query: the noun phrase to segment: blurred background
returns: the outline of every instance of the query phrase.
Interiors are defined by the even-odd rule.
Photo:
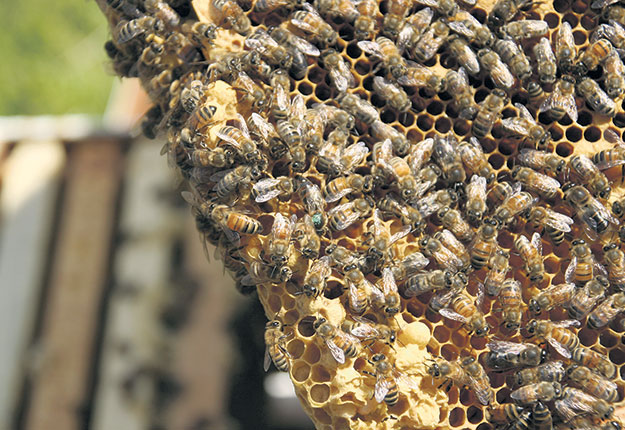
[[[103,45],[109,34],[106,22],[94,1],[84,0],[0,2],[0,46],[4,55],[0,68],[0,236],[0,430],[89,429],[100,430],[313,429],[291,390],[287,375],[262,369],[264,346],[262,336],[266,318],[255,296],[241,297],[209,248],[211,263],[206,260],[190,211],[181,200],[176,177],[159,154],[164,141],[150,141],[138,136],[136,123],[150,105],[134,80],[121,81],[109,71]]]

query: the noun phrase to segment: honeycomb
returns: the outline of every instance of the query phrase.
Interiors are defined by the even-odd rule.
[[[472,356],[483,367],[495,340],[536,345],[548,353],[547,362],[562,361],[567,367],[575,362],[550,341],[528,333],[529,320],[569,321],[568,301],[536,315],[529,310],[530,300],[549,287],[566,283],[575,239],[585,239],[598,263],[607,264],[603,247],[613,242],[620,246],[617,220],[594,233],[585,228],[588,213],[565,200],[559,185],[572,180],[591,189],[589,181],[570,171],[574,157],[612,148],[625,122],[621,94],[616,97],[613,116],[602,114],[575,93],[576,121],[565,115],[557,121],[538,107],[557,90],[561,82],[540,84],[545,93],[535,101],[526,83],[539,81],[533,51],[540,36],[520,40],[520,47],[532,61],[531,79],[504,86],[484,70],[468,77],[473,108],[497,94],[495,80],[507,95],[492,128],[477,140],[497,179],[488,184],[487,212],[462,229],[442,215],[446,213],[468,219],[466,189],[473,174],[488,176],[462,161],[465,177],[451,181],[448,158],[429,159],[438,175],[431,190],[403,203],[404,172],[395,177],[387,171],[407,161],[428,137],[438,149],[449,141],[457,154],[456,142],[469,141],[476,132],[475,114],[460,113],[454,91],[410,83],[413,71],[444,78],[449,70],[459,70],[460,59],[451,52],[452,37],[419,65],[406,63],[408,71],[393,77],[387,64],[356,39],[355,18],[370,15],[376,29],[362,39],[373,40],[385,30],[386,20],[399,9],[407,22],[432,10],[432,22],[459,22],[470,13],[481,25],[489,22],[503,3],[519,8],[510,21],[542,20],[547,24],[545,37],[555,49],[558,31],[568,22],[579,54],[572,70],[558,70],[557,79],[571,73],[580,83],[584,76],[606,88],[607,65],[582,71],[578,66],[591,45],[590,35],[606,26],[625,24],[625,10],[606,1],[599,10],[586,1],[523,2],[464,2],[430,1],[332,2],[342,11],[356,6],[356,12],[324,12],[318,26],[327,25],[339,34],[333,47],[345,64],[332,73],[330,52],[297,19],[313,5],[276,1],[277,8],[262,13],[268,1],[194,0],[151,1],[110,0],[99,2],[114,35],[106,47],[118,75],[138,77],[154,103],[142,126],[150,138],[166,130],[168,142],[163,151],[187,181],[191,191],[185,195],[194,208],[203,241],[216,245],[222,260],[243,293],[257,292],[269,321],[266,338],[275,365],[289,372],[298,398],[318,429],[441,428],[491,429],[506,423],[488,421],[493,407],[520,401],[510,381],[523,366],[501,372],[486,367],[487,394],[492,389],[492,400],[479,394],[476,380],[465,376]],[[485,266],[474,270],[466,260],[456,266],[457,251],[430,255],[428,265],[395,282],[401,295],[397,313],[385,311],[391,305],[377,304],[379,289],[393,296],[393,279],[403,261],[427,252],[432,237],[446,227],[466,237],[462,242],[472,257],[478,248],[471,238],[483,231],[484,221],[501,215],[493,188],[515,182],[526,149],[536,147],[528,140],[511,135],[504,123],[523,114],[520,104],[526,106],[538,126],[550,132],[551,140],[539,150],[561,157],[570,167],[554,176],[561,182],[552,190],[523,183],[533,206],[545,206],[575,221],[559,245],[543,230],[516,213],[496,226],[498,250],[508,253],[509,269],[504,278],[520,283],[521,330],[505,327],[500,297],[483,296],[481,288],[493,263],[490,252]],[[320,162],[319,146],[307,152],[301,167],[296,167],[298,145],[289,146],[276,156],[288,133],[263,141],[260,134],[253,134],[255,154],[224,138],[224,126],[240,128],[257,112],[275,128],[280,121],[278,87],[267,74],[278,70],[261,46],[246,41],[259,27],[270,31],[279,26],[319,47],[321,55],[307,55],[304,71],[290,68],[288,100],[302,100],[306,107],[299,120],[298,134],[315,126],[316,103],[347,109],[338,87],[371,103],[380,122],[374,123],[359,115],[353,127],[343,130],[325,117],[320,138],[344,149],[324,157],[339,164],[347,146],[357,155],[364,146],[366,155],[336,174]],[[625,358],[622,336],[625,326],[620,316],[598,330],[587,325],[587,311],[581,314],[579,327],[568,327],[583,348],[607,357],[617,368],[615,409],[623,399],[625,385],[620,374]],[[543,399],[554,423],[563,428],[609,428],[609,422],[582,408],[571,417],[562,412],[563,399],[558,395]],[[448,312],[434,310],[432,301],[448,300],[441,307],[449,310],[449,298],[467,297],[472,316],[482,312],[491,330],[483,337]],[[304,191],[326,191],[331,180],[356,173],[369,182],[314,210],[316,200]],[[521,237],[532,238],[536,231],[542,246],[543,279],[533,279],[514,243]],[[409,281],[437,270],[449,270],[460,287],[411,295]],[[595,201],[608,209],[623,197],[624,163],[603,170],[613,187],[610,196]],[[409,99],[411,108],[401,112],[380,94],[381,77],[398,82]],[[450,188],[458,199],[439,206],[447,211],[423,215],[425,196]],[[531,397],[510,420],[521,428],[532,427],[540,404]],[[433,367],[446,361],[462,364],[459,378],[432,378]],[[382,144],[385,123],[409,141],[408,157],[395,143]],[[259,183],[278,185],[269,179],[287,177],[291,188],[264,198]],[[376,336],[350,338],[345,321],[376,328]],[[406,221],[400,214],[416,210],[425,218],[425,225]],[[608,296],[618,294],[617,277],[610,265]],[[184,106],[196,81],[202,85],[190,110]],[[390,195],[404,205],[396,214],[385,209]],[[373,252],[379,236],[398,240],[381,245],[379,262]],[[392,344],[381,337],[383,327],[397,331],[397,340]],[[319,238],[319,247],[307,251],[302,241],[310,236]],[[252,65],[237,63],[256,51],[263,60]],[[394,387],[385,395],[386,377],[397,384],[398,397],[391,402]],[[313,275],[324,278],[316,294],[309,289]],[[367,293],[363,312],[356,304],[358,290]],[[336,249],[348,251],[348,264],[340,264]],[[324,215],[332,219],[326,228],[314,228]],[[568,373],[561,381],[562,386],[578,386]],[[245,67],[252,83],[241,79],[238,67]],[[336,329],[324,340],[322,325]],[[597,281],[600,268],[595,265],[591,282]],[[374,155],[388,148],[392,156]],[[585,281],[572,290],[580,295]],[[252,178],[251,166],[262,172]],[[286,118],[295,115],[296,102]],[[315,9],[328,4],[316,0]],[[622,47],[616,35],[611,42]],[[276,243],[286,246],[277,252]]]

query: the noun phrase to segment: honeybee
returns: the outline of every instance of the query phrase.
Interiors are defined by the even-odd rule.
[[[552,119],[559,120],[567,114],[572,121],[576,122],[578,117],[578,113],[574,95],[575,85],[573,78],[569,76],[564,76],[557,81],[553,90],[540,106],[539,112],[548,112]]]
[[[307,213],[311,218],[314,226],[317,231],[323,230],[327,222],[327,218],[325,210],[326,205],[321,192],[318,186],[302,176],[297,176],[295,179],[297,186],[297,191]]]
[[[614,411],[613,407],[608,404],[605,400],[599,399],[578,389],[570,387],[564,387],[562,393],[561,398],[555,402],[555,407],[560,416],[567,422],[572,420],[577,416],[583,414],[597,415],[602,419],[610,419]]]
[[[603,276],[599,275],[589,281],[581,288],[577,289],[568,305],[568,312],[570,317],[576,319],[580,320],[590,313],[590,312],[598,302],[604,298],[606,289],[609,287],[609,281]]]
[[[527,217],[528,222],[532,223],[535,229],[543,227],[553,241],[555,245],[560,245],[564,240],[564,234],[571,231],[571,226],[574,222],[571,218],[558,212],[556,212],[548,208],[540,206],[532,206],[529,210]]]
[[[312,263],[304,279],[304,282],[302,288],[302,293],[309,297],[316,298],[323,294],[326,286],[326,282],[331,273],[330,258],[329,256],[323,256]]]
[[[406,64],[398,48],[393,41],[383,36],[378,36],[375,41],[368,41],[364,40],[357,43],[358,47],[368,54],[373,56],[376,59],[382,62],[383,66],[386,70],[395,80],[406,73]]]
[[[477,55],[483,69],[487,71],[494,84],[501,89],[507,91],[514,85],[515,79],[507,66],[502,61],[499,55],[489,48],[483,48],[478,51]],[[502,92],[497,95],[501,98],[503,97]]]
[[[451,95],[454,100],[456,108],[459,112],[459,117],[465,119],[471,119],[477,114],[477,108],[474,102],[474,89],[469,84],[465,69],[462,67],[457,70],[449,70],[445,76],[445,91]]]
[[[487,26],[483,25],[474,17],[471,14],[467,13],[462,15],[461,19],[454,20],[448,23],[451,30],[463,36],[468,41],[482,48],[492,46],[495,42],[497,40],[494,34],[489,30]]]
[[[377,324],[365,318],[357,316],[351,316],[355,321],[344,320],[342,327],[344,331],[358,338],[362,342],[371,342],[369,346],[373,345],[376,341],[380,341],[392,347],[396,339],[396,332],[384,324]]]
[[[106,4],[110,7],[128,16],[135,18],[141,16],[142,14],[132,2],[125,0],[106,0]]]
[[[478,309],[481,304],[481,300],[482,294],[479,295],[477,301],[462,291],[456,294],[452,299],[448,307],[439,310],[440,315],[453,320],[462,322],[468,331],[479,337],[483,337],[487,335],[490,328],[482,312]]]
[[[615,110],[616,108],[615,103],[601,88],[595,80],[588,78],[584,78],[577,86],[577,90],[580,96],[583,97],[592,109],[600,114],[612,117],[616,115]]]
[[[359,15],[359,13],[355,6],[354,2],[347,0],[315,0],[313,4],[318,11],[324,16],[331,18],[341,18],[348,22],[353,22]]]
[[[239,128],[227,125],[222,127],[216,132],[216,136],[228,145],[232,147],[243,159],[250,163],[260,163],[262,157],[254,141],[249,134],[245,121],[241,119]],[[218,146],[221,146],[221,142],[218,142]]]
[[[223,227],[225,232],[230,231],[245,234],[257,234],[261,233],[263,229],[261,223],[257,220],[247,215],[235,211],[228,206],[205,203],[199,200],[191,193],[185,191],[182,195],[185,200],[191,204],[204,216],[211,219]]]
[[[510,397],[518,404],[526,405],[534,403],[538,401],[548,402],[560,397],[562,392],[562,388],[558,382],[546,382],[544,381],[533,384],[523,386],[510,393]]]
[[[379,404],[383,401],[389,406],[397,404],[399,397],[399,391],[398,382],[399,380],[412,389],[417,389],[418,385],[413,380],[398,372],[390,362],[386,358],[384,354],[376,354],[372,357],[371,362],[375,367],[375,373],[367,372],[366,373],[376,377],[376,381],[374,389],[374,397]]]
[[[335,231],[344,230],[359,219],[368,216],[371,210],[371,206],[367,200],[361,198],[337,206],[331,209],[328,213],[328,224],[331,229]]]
[[[539,233],[535,232],[530,242],[525,235],[520,235],[515,239],[514,244],[525,264],[524,268],[531,282],[541,283],[545,276],[542,255],[542,242]]]
[[[484,287],[487,294],[494,296],[498,294],[505,280],[506,275],[510,269],[509,262],[509,253],[500,249],[497,249],[488,262],[489,269],[484,281]]]
[[[407,159],[410,168],[413,172],[417,172],[421,170],[425,163],[429,161],[433,151],[434,141],[432,138],[427,138],[422,141],[415,143],[410,146],[410,150]]]
[[[269,103],[267,99],[266,94],[261,87],[252,80],[245,72],[241,71],[237,75],[235,79],[232,83],[232,87],[239,92],[238,100],[241,102],[250,103],[256,112],[263,112],[268,107]]]
[[[625,295],[622,291],[611,295],[603,301],[589,314],[587,323],[590,328],[597,329],[604,327],[610,323],[617,315],[625,310]]]
[[[295,241],[299,244],[299,249],[303,256],[309,259],[313,259],[318,257],[321,245],[321,239],[317,233],[311,215],[305,214],[303,218],[298,222],[296,224],[292,236]]]
[[[439,165],[443,175],[443,179],[445,179],[447,183],[454,186],[464,182],[466,178],[466,173],[463,167],[462,159],[458,151],[458,143],[453,135],[448,135],[447,137],[437,136],[434,139],[433,156]]]
[[[584,184],[588,186],[589,190],[595,195],[603,199],[609,198],[611,190],[607,177],[599,169],[587,156],[580,154],[581,155],[576,155],[569,160],[568,165],[571,171],[575,173]]]
[[[525,148],[519,152],[517,159],[521,165],[537,170],[541,170],[546,174],[550,176],[556,177],[565,172],[566,160],[558,155],[538,150]]]
[[[258,52],[265,61],[272,65],[288,70],[292,64],[293,58],[290,52],[283,46],[279,45],[277,41],[272,38],[264,29],[258,28],[252,34],[245,39],[245,46],[249,49]]]
[[[299,10],[293,13],[291,20],[291,23],[300,29],[309,34],[312,41],[324,46],[331,46],[335,45],[339,34],[326,22],[310,4],[305,2],[302,4],[303,10]]]
[[[520,191],[520,188],[517,183],[512,186],[512,193],[507,196],[501,205],[497,208],[493,217],[499,223],[500,227],[506,224],[512,222],[517,215],[530,209],[538,200],[530,194],[524,191]]]
[[[404,225],[411,226],[413,230],[418,230],[424,227],[425,223],[423,217],[419,212],[419,211],[411,206],[400,203],[400,201],[391,194],[387,194],[378,204],[378,208],[383,212],[389,213],[399,217],[401,221]]]
[[[590,71],[594,70],[605,61],[605,60],[613,51],[613,47],[609,40],[601,38],[591,43],[584,52],[580,54],[580,61],[575,66],[575,72],[580,76],[584,76]]]
[[[270,35],[274,40],[288,49],[292,57],[291,71],[296,79],[302,79],[305,75],[308,65],[308,61],[306,56],[311,56],[316,57],[320,55],[319,49],[306,40],[295,35],[286,29],[281,27],[276,27],[270,31]]]
[[[608,96],[614,99],[620,96],[625,90],[625,66],[616,50],[613,50],[605,59],[603,63],[603,68],[605,75],[604,85]]]
[[[248,124],[250,135],[262,143],[264,147],[266,147],[272,159],[281,159],[289,150],[279,136],[274,126],[256,112],[253,112],[248,119]]]
[[[526,84],[526,90],[529,99],[527,103],[533,106],[538,106],[544,101],[545,97],[545,93],[541,85],[535,81],[531,81]]]
[[[595,30],[591,36],[590,41],[591,43],[601,38],[605,38],[609,40],[615,48],[620,49],[625,48],[625,29],[614,20],[609,20],[610,24],[600,24]]]
[[[379,120],[376,120],[371,124],[370,131],[372,137],[380,141],[389,140],[393,149],[396,154],[402,157],[407,154],[410,148],[410,144],[405,135],[393,127]]]
[[[368,125],[380,120],[379,114],[376,108],[367,101],[354,94],[346,93],[341,93],[337,96],[337,100],[340,106],[345,110],[361,121]]]
[[[278,370],[286,372],[289,370],[289,361],[290,355],[286,348],[286,339],[290,336],[283,333],[283,324],[278,320],[274,320],[266,323],[265,328],[264,338],[266,346],[264,358],[264,370],[268,371],[272,361]]]
[[[428,28],[420,37],[417,41],[412,52],[412,54],[416,60],[422,63],[430,60],[447,40],[449,33],[449,28],[447,24],[441,20],[437,20],[431,24]]]
[[[473,123],[472,128],[473,134],[478,138],[483,138],[491,131],[493,126],[497,120],[501,117],[501,113],[507,101],[507,95],[502,89],[495,89],[479,104],[477,115]]]
[[[404,256],[404,258],[400,261],[392,261],[389,266],[397,282],[399,282],[407,279],[429,264],[429,260],[418,251],[414,251]]]
[[[551,413],[549,409],[545,404],[541,402],[537,402],[532,408],[532,423],[533,427],[537,430],[553,430],[553,419]]]
[[[441,244],[455,254],[462,260],[463,264],[463,270],[469,269],[470,263],[470,255],[465,247],[452,232],[446,229],[444,229],[434,233],[433,237],[441,242]]]
[[[250,20],[242,9],[235,1],[229,0],[212,0],[211,2],[214,8],[220,12],[222,16],[222,20],[227,22],[232,29],[243,36],[248,36],[252,30]]]
[[[459,36],[452,36],[447,39],[449,52],[455,57],[460,65],[471,75],[478,75],[480,71],[480,64],[476,55],[465,39]]]
[[[518,387],[541,382],[560,382],[565,375],[564,365],[562,361],[550,361],[545,363],[516,371],[510,378],[514,384],[511,385]]]
[[[573,282],[579,288],[583,287],[588,282],[597,274],[607,277],[608,275],[604,268],[596,261],[588,244],[582,239],[577,239],[572,242],[571,251],[572,258],[565,272],[565,278],[566,282]]]
[[[267,244],[268,245],[267,250],[271,261],[275,266],[279,266],[283,265],[287,262],[291,239],[295,223],[297,219],[297,215],[292,215],[290,219],[278,212],[274,216],[274,220]]]
[[[379,282],[375,284],[371,290],[371,304],[374,308],[383,310],[386,317],[392,317],[401,310],[401,302],[393,272],[390,268],[386,267],[382,270],[382,277]]]
[[[288,93],[290,90],[290,79],[287,72],[282,69],[277,69],[271,73],[270,82],[272,89],[270,99],[271,106],[270,113],[275,121],[283,121],[288,119],[292,108],[289,98]]]
[[[241,186],[248,187],[252,181],[259,179],[261,172],[257,167],[246,165],[242,165],[233,169],[221,171],[210,177],[210,181],[217,182],[213,189],[217,195],[218,198],[223,199],[233,194]]]
[[[373,0],[359,0],[355,5],[359,15],[354,22],[354,37],[358,40],[366,40],[373,39],[376,33],[376,16],[378,9],[378,4]]]
[[[341,92],[344,92],[355,85],[355,80],[348,65],[342,57],[333,49],[329,48],[321,53],[321,58],[323,62],[323,66],[327,70],[332,83],[337,90]]]
[[[429,28],[434,14],[432,10],[428,7],[423,9],[408,16],[399,23],[395,18],[389,15],[388,20],[385,15],[385,22],[388,21],[390,23],[401,25],[401,29],[396,37],[398,50],[402,53],[407,52],[411,52],[415,46],[423,32]],[[394,37],[389,35],[390,38],[396,38]]]
[[[493,341],[486,344],[490,350],[485,360],[486,366],[497,371],[503,371],[524,366],[537,366],[545,361],[547,352],[543,349],[535,345],[527,343],[515,343],[504,341]]]
[[[529,167],[517,166],[512,170],[511,175],[512,179],[518,180],[526,186],[529,190],[534,191],[542,195],[546,198],[554,198],[557,194],[560,188],[560,184],[556,179],[535,171]]]
[[[392,83],[380,76],[375,76],[373,82],[373,89],[380,97],[386,101],[390,107],[400,112],[406,112],[412,108],[412,104],[406,92]]]
[[[424,87],[434,92],[441,92],[444,90],[446,83],[444,78],[436,74],[436,72],[432,69],[419,64],[411,62],[406,70],[405,74],[397,78],[398,83],[404,86],[409,86]]]
[[[438,213],[438,217],[444,227],[448,229],[459,239],[466,242],[473,240],[474,235],[473,231],[469,224],[463,219],[459,211],[444,206]]]
[[[406,280],[403,295],[409,298],[417,296],[427,292],[433,291],[434,292],[443,290],[450,287],[452,284],[452,279],[454,275],[452,272],[439,269],[423,273],[419,273],[411,277]]]
[[[476,174],[485,178],[487,183],[488,184],[494,181],[496,177],[495,171],[494,170],[488,161],[484,153],[480,142],[472,136],[469,141],[470,142],[464,141],[459,145],[458,149],[468,174]]]
[[[487,212],[486,197],[487,182],[485,177],[473,175],[470,182],[466,188],[467,200],[465,210],[468,219],[472,224],[476,225],[480,223],[485,213]]]
[[[503,26],[504,24],[513,19],[520,9],[532,4],[532,0],[498,0],[491,11],[488,15],[488,25],[492,30]]]
[[[441,267],[445,267],[456,272],[463,268],[463,263],[459,256],[456,255],[442,244],[438,239],[426,236],[419,243],[423,254],[429,258],[433,258]]]
[[[372,259],[376,265],[380,262],[385,262],[387,254],[390,254],[393,244],[398,240],[406,236],[412,229],[410,225],[407,225],[397,232],[391,235],[388,229],[382,223],[380,211],[376,208],[373,213],[373,222],[369,231],[364,234],[366,238],[365,243],[369,244],[367,251],[367,255]]]
[[[493,390],[490,384],[490,381],[484,369],[474,357],[466,357],[459,362],[461,366],[469,377],[470,383],[469,387],[474,391],[481,404],[488,405],[492,402],[494,395]]]
[[[365,278],[363,273],[357,266],[356,264],[350,264],[344,267],[345,276],[348,286],[348,302],[349,308],[354,314],[361,315],[370,303],[375,288],[373,284]],[[335,256],[331,256],[331,258],[335,258]]]
[[[555,54],[559,70],[564,74],[571,74],[574,70],[574,62],[577,52],[571,26],[568,22],[563,21],[559,27],[555,37]]]
[[[501,59],[509,68],[510,72],[518,78],[520,82],[525,82],[532,74],[532,69],[529,61],[522,49],[518,44],[518,43],[512,40],[506,40],[498,39],[494,46],[495,51],[498,53]],[[525,23],[526,21],[519,21],[511,24],[521,23],[521,22]]]
[[[143,17],[136,18],[129,21],[124,20],[120,20],[114,32],[115,40],[116,44],[120,46],[126,44],[131,40],[147,32],[153,32],[158,34],[164,31],[164,23],[159,19],[149,16],[141,16]]]
[[[528,306],[531,312],[538,314],[544,311],[547,312],[557,306],[563,306],[570,302],[576,290],[575,284],[571,283],[562,283],[564,284],[550,285],[547,289],[542,290],[529,301]]]
[[[411,203],[423,217],[427,217],[447,206],[451,206],[455,205],[458,199],[456,192],[450,189],[442,189],[440,190],[432,191],[423,197]],[[440,171],[435,166],[429,165],[420,171],[419,177],[420,183],[419,188],[426,189],[434,184],[440,175]]]
[[[532,336],[536,336],[541,339],[548,341],[551,346],[561,355],[566,358],[572,357],[570,351],[578,347],[580,342],[576,334],[566,328],[569,327],[579,327],[580,323],[576,320],[567,320],[555,322],[534,319],[529,322],[527,326],[528,333]]]
[[[507,279],[501,284],[498,292],[497,293],[498,299],[502,312],[502,324],[509,330],[515,331],[519,329],[523,312],[522,309],[523,301],[521,295],[521,289],[520,282],[513,279]]]
[[[618,398],[617,387],[615,383],[591,371],[589,368],[575,364],[571,364],[566,370],[567,377],[578,385],[583,390],[595,397],[603,400],[609,403],[615,402]]]
[[[486,418],[489,422],[494,423],[508,423],[516,421],[520,419],[525,410],[526,409],[522,406],[511,403],[505,403],[493,406],[489,406],[486,410]]]
[[[478,229],[475,240],[470,248],[471,260],[471,265],[475,270],[479,270],[487,264],[491,256],[498,247],[496,238],[497,234],[497,229],[498,223],[493,219],[486,219],[482,225]]]
[[[359,342],[357,338],[335,327],[324,318],[319,318],[314,322],[313,326],[317,335],[322,339],[330,351],[334,359],[340,364],[345,364],[346,357],[355,358],[359,350]]]
[[[276,178],[266,178],[259,181],[254,184],[251,192],[252,196],[257,203],[265,202],[279,196],[290,196],[294,191],[294,186],[293,182],[290,178],[283,176]]]
[[[166,51],[165,50],[164,40],[160,37],[153,33],[146,36],[146,44],[141,53],[138,61],[146,66],[155,67],[160,65]]]
[[[613,20],[614,21],[621,25],[625,25],[625,10],[622,6],[616,5],[612,5],[603,9],[602,16],[603,19],[609,21]]]
[[[582,347],[578,347],[571,350],[571,357],[574,361],[598,372],[609,379],[613,379],[617,374],[617,368],[608,358],[605,354],[601,354],[593,350]]]
[[[590,231],[595,233],[602,234],[610,228],[610,224],[618,225],[619,221],[611,215],[609,211],[582,186],[570,183],[564,185],[562,189],[564,193],[564,200],[568,203],[577,211],[577,215],[583,220]]]
[[[409,10],[414,4],[412,0],[391,0],[388,5],[388,10],[384,17],[382,32],[393,39],[397,38],[404,25],[406,16]]]
[[[546,37],[542,37],[534,47],[533,50],[537,65],[537,73],[541,83],[552,83],[556,81],[557,66],[556,59],[549,41]]]
[[[522,39],[526,39],[544,36],[547,35],[549,28],[547,22],[540,20],[529,20],[525,19],[506,23],[501,30],[508,36],[518,41]]]
[[[302,3],[300,0],[257,0],[254,5],[254,11],[260,13],[268,13],[274,11],[278,9],[284,10],[285,9],[291,9],[298,6]]]
[[[567,430],[571,429],[584,430],[592,430],[596,429],[601,430],[620,430],[623,426],[621,422],[617,420],[613,420],[608,422],[603,423],[599,422],[598,418],[585,415],[577,415],[565,424],[561,422],[554,427],[557,430]]]
[[[323,191],[325,201],[329,203],[337,201],[343,197],[353,192],[362,192],[365,185],[365,179],[363,176],[356,174],[351,174],[345,177],[343,176],[336,178],[327,183],[327,184]]]
[[[190,173],[191,178],[192,178],[199,182],[203,181],[199,179],[203,177],[205,171],[204,167],[208,167],[223,168],[232,164],[233,162],[234,155],[223,148],[216,148],[214,149],[193,150],[189,152],[189,162],[192,166],[196,166],[196,168],[192,169]]]
[[[506,118],[501,121],[504,130],[514,136],[521,138],[526,145],[540,149],[546,149],[551,141],[552,137],[549,131],[545,129],[542,125],[538,124],[526,107],[518,103],[514,103],[520,115],[519,117]]]

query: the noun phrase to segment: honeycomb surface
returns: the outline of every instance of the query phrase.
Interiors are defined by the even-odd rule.
[[[312,297],[304,288],[321,258],[332,259],[332,247],[341,245],[355,256],[356,268],[371,284],[380,286],[386,269],[427,248],[422,241],[445,228],[437,213],[424,216],[425,228],[413,228],[385,249],[381,262],[370,267],[372,237],[399,233],[406,221],[384,210],[381,204],[389,195],[401,201],[399,180],[382,170],[383,181],[374,181],[373,190],[354,190],[335,202],[322,202],[322,212],[332,218],[332,208],[367,197],[368,209],[342,229],[319,228],[320,250],[313,256],[304,254],[300,240],[288,233],[284,263],[271,260],[274,226],[282,215],[287,223],[293,214],[299,224],[311,211],[298,189],[259,203],[254,195],[254,184],[272,177],[305,178],[311,186],[324,191],[334,176],[320,168],[318,147],[307,154],[303,170],[294,168],[295,149],[289,147],[284,156],[271,157],[272,146],[252,136],[263,158],[260,179],[239,181],[230,192],[218,191],[224,173],[235,167],[252,165],[237,146],[225,144],[220,132],[225,125],[237,125],[239,113],[246,121],[257,111],[274,126],[279,125],[272,108],[258,109],[251,92],[228,67],[233,53],[240,55],[254,51],[234,29],[238,21],[225,19],[221,11],[241,7],[241,15],[250,19],[250,35],[257,29],[286,28],[299,37],[310,39],[323,53],[325,46],[291,20],[305,6],[285,4],[273,11],[259,13],[257,3],[218,1],[125,2],[112,0],[100,3],[111,24],[113,39],[108,48],[118,74],[139,77],[156,105],[146,118],[144,129],[149,136],[167,130],[167,155],[188,181],[192,192],[187,195],[197,213],[198,227],[205,241],[215,244],[242,293],[257,292],[268,318],[284,325],[273,351],[285,355],[289,373],[300,401],[319,429],[435,428],[490,429],[504,425],[487,421],[487,407],[478,399],[472,381],[447,384],[445,378],[433,378],[428,372],[434,364],[474,357],[483,366],[493,340],[537,344],[547,352],[547,360],[575,363],[543,339],[529,336],[527,329],[530,319],[557,321],[570,319],[566,304],[535,315],[528,308],[530,300],[550,286],[564,284],[574,239],[586,239],[598,263],[605,264],[603,247],[613,241],[619,245],[618,224],[612,221],[606,231],[588,233],[581,211],[566,201],[559,186],[549,198],[523,186],[537,200],[531,205],[547,207],[574,220],[562,243],[556,245],[547,233],[518,215],[497,228],[496,242],[499,249],[508,252],[510,270],[504,278],[519,281],[522,295],[520,331],[505,328],[499,298],[488,296],[480,303],[480,284],[485,282],[490,263],[477,270],[465,265],[459,270],[431,255],[419,275],[443,268],[466,273],[467,284],[453,294],[466,294],[491,327],[486,336],[479,336],[464,324],[432,309],[431,302],[442,294],[428,292],[408,298],[406,278],[395,281],[401,294],[399,313],[391,317],[373,304],[372,292],[361,316],[350,302],[349,266],[333,261],[321,294]],[[539,113],[540,104],[556,90],[554,83],[541,85],[545,93],[535,102],[527,92],[527,82],[538,82],[537,65],[532,52],[540,37],[532,37],[519,42],[531,63],[532,75],[525,83],[515,80],[493,128],[478,142],[496,176],[488,191],[503,183],[510,184],[522,150],[537,147],[505,131],[504,120],[521,116],[516,102],[526,106],[538,125],[551,133],[551,140],[542,151],[560,156],[567,164],[578,154],[592,155],[614,146],[610,131],[621,137],[625,118],[621,96],[616,97],[614,116],[599,114],[576,93],[577,121],[567,115],[555,122],[546,111]],[[467,142],[474,134],[475,118],[460,114],[451,91],[433,91],[422,85],[403,85],[412,106],[405,112],[397,112],[374,87],[377,75],[392,80],[383,62],[366,52],[355,37],[354,18],[322,16],[338,35],[334,48],[355,80],[346,91],[372,103],[381,123],[388,124],[407,138],[411,149],[407,157],[394,148],[391,157],[409,159],[413,150],[430,137],[437,146],[442,141]],[[576,50],[581,54],[589,49],[591,35],[607,22],[609,10],[619,13],[620,5],[606,5],[600,11],[584,1],[527,3],[510,21],[541,20],[547,23],[547,38],[555,52],[557,35],[565,22],[570,25]],[[599,330],[588,327],[585,314],[577,327],[569,327],[583,348],[601,353],[617,367],[615,409],[623,399],[625,386],[621,375],[625,354],[622,337],[625,327],[620,314]],[[309,113],[319,103],[343,108],[334,76],[330,74],[322,56],[308,56],[304,77],[289,75],[289,100],[301,95]],[[344,321],[361,322],[363,318],[398,331],[398,338],[392,346],[379,339],[353,341],[358,353],[341,363],[317,330],[323,319],[340,331]],[[342,147],[364,141],[368,155],[337,176],[342,177],[355,173],[373,179],[384,165],[371,153],[382,140],[367,123],[357,119]],[[544,279],[531,282],[513,242],[520,236],[531,238],[535,231],[540,233]],[[459,22],[467,12],[484,25],[500,3],[478,1],[475,6],[459,2],[455,13],[442,17],[442,2],[432,2],[433,22]],[[415,208],[431,192],[454,188],[459,200],[449,206],[467,219],[467,200],[462,194],[473,173],[465,163],[466,178],[453,185],[443,173],[428,192],[402,205]],[[380,385],[374,361],[381,352],[392,366],[391,377],[398,385],[398,401],[391,405],[374,397]],[[376,30],[364,40],[372,40],[384,30],[384,19],[394,8],[405,4],[405,20],[426,9],[422,2],[381,1],[371,11]],[[522,366],[501,373],[485,368],[493,398],[490,407],[513,402],[510,379]],[[460,67],[446,40],[431,58],[421,63],[429,72],[441,78]],[[571,420],[562,415],[557,398],[544,401],[557,426],[575,429],[575,420],[589,420],[591,428],[601,428],[608,422],[584,411]],[[475,107],[496,92],[492,78],[483,70],[468,79]],[[195,79],[202,82],[198,106],[214,108],[200,127],[197,123],[198,107],[185,112],[180,101]],[[609,211],[613,202],[622,199],[623,163],[604,171],[613,185],[610,197],[596,200]],[[125,32],[146,16],[162,18],[165,28],[141,30],[128,40],[123,40]],[[226,148],[235,154],[231,161],[219,166],[197,160],[198,154]],[[262,226],[262,231],[247,235],[242,225],[218,221],[215,207],[244,218],[243,225]],[[477,234],[483,220],[495,216],[501,204],[488,196],[486,213],[470,226],[469,237]],[[277,89],[269,78],[257,75],[249,68],[248,74],[270,99]],[[218,25],[214,35],[203,39],[189,30],[197,21]],[[601,66],[576,79],[587,77],[605,87],[605,67]],[[590,187],[567,170],[555,177],[562,185],[569,180]],[[322,136],[325,143],[338,128],[324,122]],[[429,161],[444,171],[447,163],[433,157]],[[531,421],[532,401],[520,415]],[[462,242],[471,255],[475,244],[470,238]],[[619,292],[614,283],[606,290],[606,297]],[[278,279],[284,267],[289,269],[288,281]],[[562,387],[575,385],[567,375],[561,380]],[[382,210],[380,223],[374,219],[374,208]],[[235,240],[228,227],[240,232]],[[557,79],[568,74],[558,69]],[[409,72],[418,66],[407,62]]]

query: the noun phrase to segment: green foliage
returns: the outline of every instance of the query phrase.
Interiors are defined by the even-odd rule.
[[[0,51],[2,55],[0,62],[0,115],[20,115],[86,113],[103,113],[114,77],[108,70],[107,59],[103,46],[108,34],[106,20],[94,0],[22,0],[0,2]]]

